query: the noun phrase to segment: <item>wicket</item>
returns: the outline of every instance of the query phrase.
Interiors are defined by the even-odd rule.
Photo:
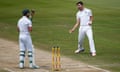
[[[52,70],[55,71],[59,71],[61,69],[60,56],[60,47],[59,46],[55,46],[53,47],[52,48]]]

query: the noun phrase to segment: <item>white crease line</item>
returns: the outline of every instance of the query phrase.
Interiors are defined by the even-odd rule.
[[[93,69],[101,70],[105,72],[112,72],[101,68],[99,68],[94,66],[88,65],[88,67],[95,68]]]
[[[66,67],[67,68],[77,68],[75,67],[79,68],[83,68],[81,67],[85,68],[87,66],[84,66],[76,64],[70,64],[72,65],[67,64],[66,65],[62,65]],[[88,67],[99,70],[106,72],[110,72],[110,71],[100,68],[94,66],[88,65]],[[70,66],[68,67],[65,66]]]
[[[114,66],[120,66],[120,64],[106,64],[102,65],[92,65],[95,66],[111,66],[109,67]]]
[[[10,72],[16,72],[8,68],[4,68],[4,70],[6,70]]]

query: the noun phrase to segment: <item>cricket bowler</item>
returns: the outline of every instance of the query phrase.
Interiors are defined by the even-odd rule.
[[[29,20],[30,13],[29,9],[24,9],[22,12],[23,16],[19,19],[17,26],[17,27],[19,34],[19,40],[20,54],[19,58],[20,60],[19,64],[19,68],[23,69],[24,68],[25,54],[27,51],[28,53],[29,63],[29,67],[33,69],[35,69],[40,68],[32,63],[34,62],[33,55],[33,51],[32,42],[30,34],[31,31],[32,33],[32,23],[30,19]]]
[[[78,10],[79,10],[76,15],[76,23],[70,31],[69,29],[69,33],[75,32],[74,31],[79,25],[80,27],[79,28],[78,43],[78,48],[75,52],[76,54],[79,53],[83,52],[85,50],[83,46],[83,42],[85,35],[87,36],[89,41],[90,51],[91,56],[96,56],[96,52],[94,42],[92,30],[92,26],[93,18],[92,11],[89,9],[84,7],[84,5],[82,1],[80,1],[76,3]]]

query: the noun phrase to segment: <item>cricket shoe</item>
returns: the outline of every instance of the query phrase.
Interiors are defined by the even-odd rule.
[[[39,69],[39,66],[35,65],[30,65],[29,67],[32,69]]]
[[[91,55],[91,56],[95,57],[93,56],[96,56],[96,52],[92,52]]]
[[[24,69],[24,63],[20,63],[19,66],[20,69]]]
[[[83,49],[77,49],[75,52],[75,54],[76,54],[86,51]]]

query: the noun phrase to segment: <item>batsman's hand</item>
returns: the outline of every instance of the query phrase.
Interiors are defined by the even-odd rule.
[[[91,26],[92,25],[92,21],[89,21],[88,24],[89,25]]]

